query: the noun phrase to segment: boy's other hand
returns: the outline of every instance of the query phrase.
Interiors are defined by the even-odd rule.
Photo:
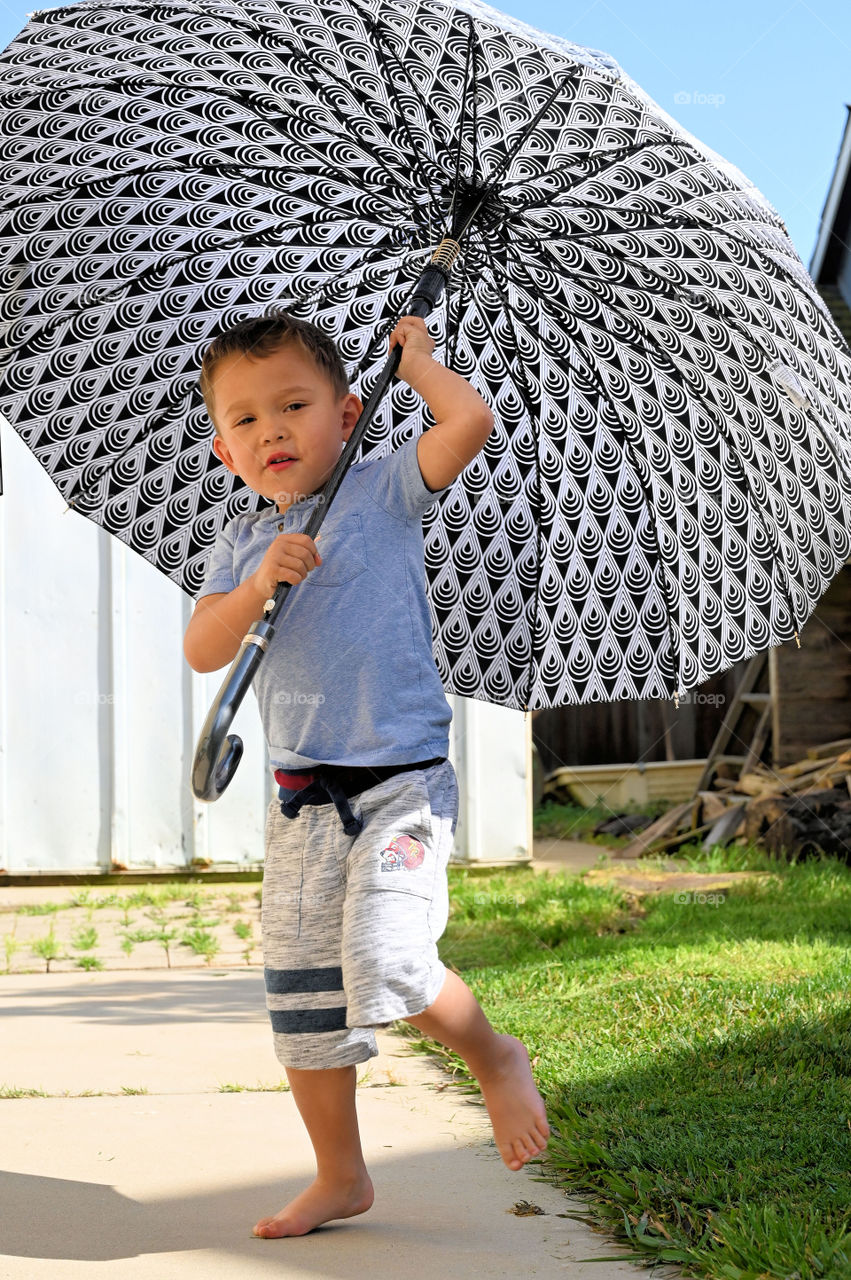
[[[251,579],[259,594],[264,600],[272,597],[280,581],[296,585],[307,577],[308,573],[323,562],[312,538],[303,533],[278,534],[268,549],[256,571],[251,575]],[[318,533],[317,540],[322,537]]]
[[[390,336],[389,343],[389,353],[398,344],[403,347],[402,355],[397,371],[397,376],[412,385],[417,373],[432,363],[432,357],[435,345],[434,339],[429,335],[422,317],[404,316],[399,321]]]

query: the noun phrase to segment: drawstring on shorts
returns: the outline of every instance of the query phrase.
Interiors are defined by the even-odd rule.
[[[321,764],[308,771],[293,773],[282,770],[274,770],[281,800],[281,812],[286,818],[295,819],[304,804],[323,804],[333,802],[342,822],[346,835],[355,836],[362,830],[363,820],[354,815],[349,804],[349,798],[400,772],[428,768],[445,761],[445,756],[428,760],[388,766],[345,766]],[[295,794],[287,795],[302,784]]]

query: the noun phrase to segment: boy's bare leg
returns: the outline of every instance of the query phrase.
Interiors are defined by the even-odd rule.
[[[420,1014],[404,1020],[460,1055],[478,1081],[492,1123],[496,1144],[508,1168],[518,1170],[545,1147],[549,1133],[544,1104],[533,1080],[528,1054],[522,1042],[510,1035],[495,1032],[473,994],[460,977],[448,969],[444,984],[436,1000]]]
[[[361,1147],[356,1110],[356,1066],[305,1070],[286,1067],[287,1078],[295,1101],[309,1134],[316,1155],[317,1173],[315,1181],[274,1216],[260,1219],[252,1230],[254,1235],[270,1238],[305,1234],[326,1221],[361,1214],[371,1207],[374,1197],[373,1187],[366,1168]]]

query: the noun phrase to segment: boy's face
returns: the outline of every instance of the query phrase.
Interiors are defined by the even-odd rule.
[[[321,489],[330,475],[363,407],[358,397],[351,393],[338,398],[330,381],[297,340],[260,359],[239,352],[220,361],[213,376],[213,402],[218,433],[212,444],[217,456],[254,491],[275,502],[282,513],[299,500]]]

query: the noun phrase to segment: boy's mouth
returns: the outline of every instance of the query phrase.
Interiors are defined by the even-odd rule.
[[[282,453],[277,453],[269,457],[266,464],[269,469],[276,471],[283,469],[296,460],[293,456]]]

